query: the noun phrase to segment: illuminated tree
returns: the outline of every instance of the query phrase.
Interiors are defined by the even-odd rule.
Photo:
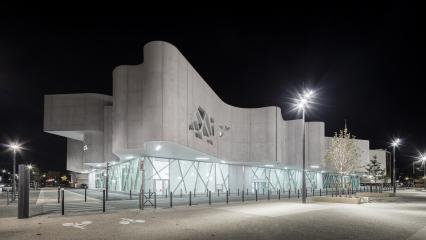
[[[331,141],[327,152],[325,158],[329,166],[334,170],[340,175],[340,187],[343,187],[343,179],[344,175],[348,175],[356,169],[360,167],[359,163],[359,159],[361,154],[361,150],[356,143],[355,136],[351,135],[348,131],[346,125],[345,128],[338,133],[336,132]]]
[[[366,169],[369,175],[374,177],[374,183],[376,183],[378,178],[380,179],[383,175],[384,171],[380,166],[382,164],[377,161],[377,156],[375,155],[374,154],[373,159],[371,159],[369,164],[367,164]]]

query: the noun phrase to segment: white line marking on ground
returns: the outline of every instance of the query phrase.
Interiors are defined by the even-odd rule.
[[[132,224],[135,223],[144,223],[145,221],[146,220],[135,219],[137,220],[126,218],[121,218],[120,222],[118,223],[125,225],[132,223]]]
[[[63,223],[62,226],[67,227],[72,227],[81,229],[85,229],[86,226],[92,223],[91,221],[82,221],[81,223],[75,222],[77,223]]]

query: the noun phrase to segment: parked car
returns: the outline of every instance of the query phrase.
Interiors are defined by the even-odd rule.
[[[12,189],[12,185],[10,184],[4,184],[2,188],[2,191],[11,191]]]

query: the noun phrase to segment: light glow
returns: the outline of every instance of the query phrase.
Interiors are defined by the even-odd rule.
[[[161,150],[162,146],[161,145],[157,145],[155,148],[155,151],[157,151]]]
[[[317,169],[321,167],[318,165],[311,165],[310,167],[314,169]]]
[[[305,90],[304,97],[304,98],[309,99],[313,96],[314,92],[311,90],[307,90],[306,92]]]
[[[209,158],[207,157],[197,157],[194,159],[199,160],[209,160]]]
[[[275,165],[268,164],[263,166],[267,167],[273,167]]]
[[[311,99],[312,99],[314,95],[314,91],[310,90],[305,90],[303,94],[299,94],[299,98],[295,100],[297,101],[296,102],[295,107],[300,110],[303,110],[309,107],[309,104],[312,103]]]
[[[129,160],[134,158],[134,157],[130,155],[130,156],[125,157],[126,160]]]
[[[21,149],[21,145],[17,143],[11,143],[10,145],[9,143],[9,148],[14,151],[19,151]]]
[[[393,140],[391,145],[394,147],[398,147],[399,143],[400,145],[400,140],[401,139],[397,138]]]

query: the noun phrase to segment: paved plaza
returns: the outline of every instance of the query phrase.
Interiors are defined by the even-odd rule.
[[[296,201],[289,201],[265,200],[254,202],[209,205],[203,204],[195,206],[178,206],[172,209],[168,208],[146,209],[142,211],[135,209],[114,210],[106,213],[94,212],[69,213],[64,216],[57,214],[46,214],[22,220],[11,217],[0,218],[0,239],[156,239],[309,239],[407,239],[411,240],[426,239],[426,192],[411,190],[400,190],[397,197],[378,199],[361,205],[320,203],[310,203],[303,205]]]

